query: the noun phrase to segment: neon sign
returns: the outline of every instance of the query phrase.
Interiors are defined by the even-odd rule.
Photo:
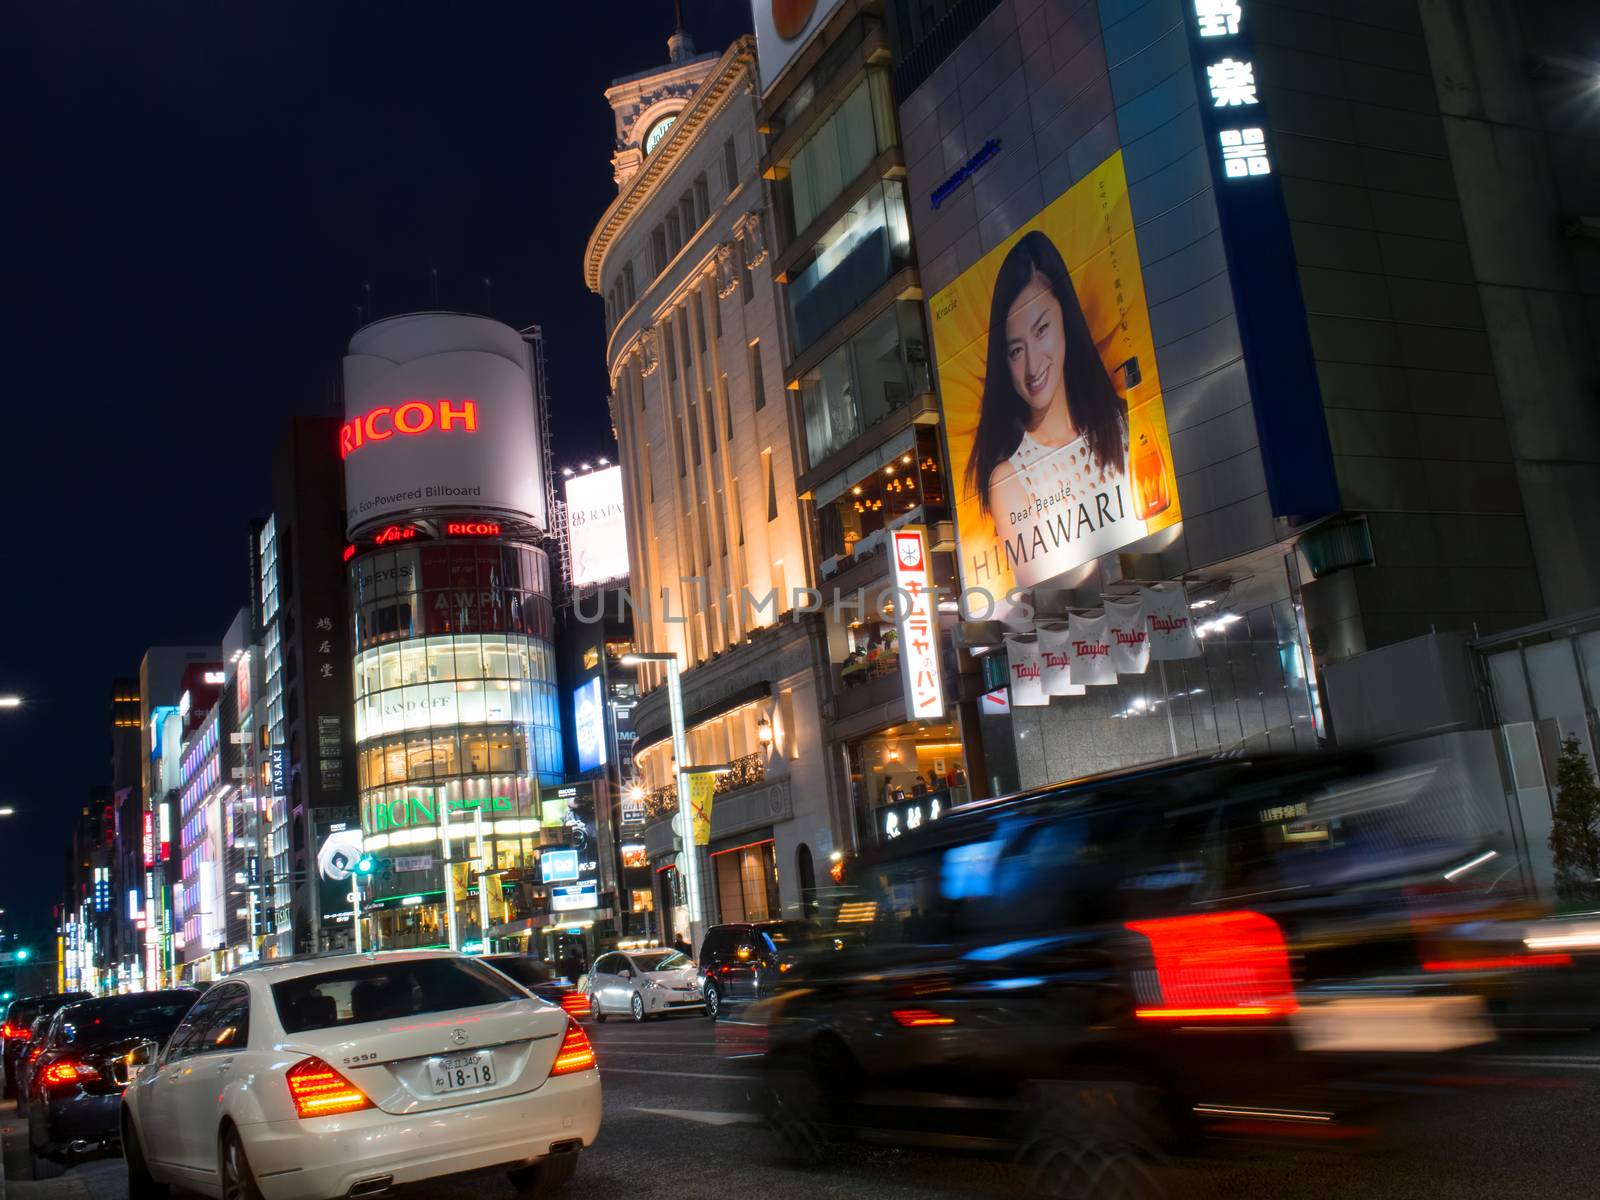
[[[348,562],[354,557],[357,552],[357,547],[353,544],[348,544],[343,552],[342,558],[344,562]]]
[[[468,521],[466,522],[449,522],[446,526],[446,536],[499,536],[502,528],[500,522],[478,521]]]
[[[369,442],[385,441],[396,435],[414,436],[423,434],[435,429],[445,433],[455,429],[470,433],[477,431],[476,402],[467,398],[454,405],[446,398],[432,401],[408,400],[396,406],[379,405],[362,416],[342,424],[340,432],[340,454],[342,460]]]
[[[921,526],[905,526],[893,532],[892,565],[896,613],[907,717],[915,719],[932,719],[942,717],[945,711],[940,675],[937,616],[929,580],[925,533]]]
[[[401,541],[411,540],[417,536],[417,528],[408,526],[388,525],[375,536],[375,544],[381,545]]]

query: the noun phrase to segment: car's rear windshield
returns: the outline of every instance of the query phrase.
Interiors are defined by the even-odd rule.
[[[165,1042],[199,996],[198,992],[178,991],[150,993],[106,998],[71,1006],[63,1012],[55,1034],[55,1044],[87,1049],[130,1040],[147,1039]]]
[[[501,974],[483,964],[459,959],[437,958],[368,963],[285,980],[272,986],[273,998],[285,1031],[290,1034],[378,1021],[391,1020],[526,999],[525,994]]]
[[[38,1015],[38,1009],[36,1005],[30,1004],[13,1003],[7,1011],[6,1021],[15,1028],[30,1026]]]

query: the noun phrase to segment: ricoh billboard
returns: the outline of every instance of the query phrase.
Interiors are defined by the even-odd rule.
[[[565,479],[568,537],[572,585],[578,587],[624,578],[630,575],[621,467],[614,466]]]
[[[426,313],[389,318],[356,332],[344,361],[345,419],[338,438],[344,470],[348,534],[352,537],[386,520],[436,511],[468,509],[477,514],[503,514],[548,528],[539,423],[524,341],[513,329],[486,318],[446,313]]]

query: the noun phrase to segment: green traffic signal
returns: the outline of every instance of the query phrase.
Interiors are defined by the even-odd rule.
[[[14,993],[8,990],[6,991],[0,992],[0,1002],[10,1002],[14,997]]]
[[[18,949],[15,953],[16,960],[20,962],[26,962],[31,956],[31,949],[24,947]]]
[[[375,869],[375,860],[372,855],[363,854],[358,860],[355,866],[356,873],[363,875],[371,874]]]

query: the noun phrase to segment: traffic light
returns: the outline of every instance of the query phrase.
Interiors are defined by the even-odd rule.
[[[355,872],[359,875],[369,875],[373,873],[376,868],[376,862],[374,857],[369,854],[363,854],[357,861],[355,865]]]
[[[15,957],[18,962],[26,962],[31,958],[32,950],[26,947],[21,947],[15,951]]]
[[[7,990],[5,991],[0,991],[0,1002],[9,1003],[14,997],[14,992]]]

